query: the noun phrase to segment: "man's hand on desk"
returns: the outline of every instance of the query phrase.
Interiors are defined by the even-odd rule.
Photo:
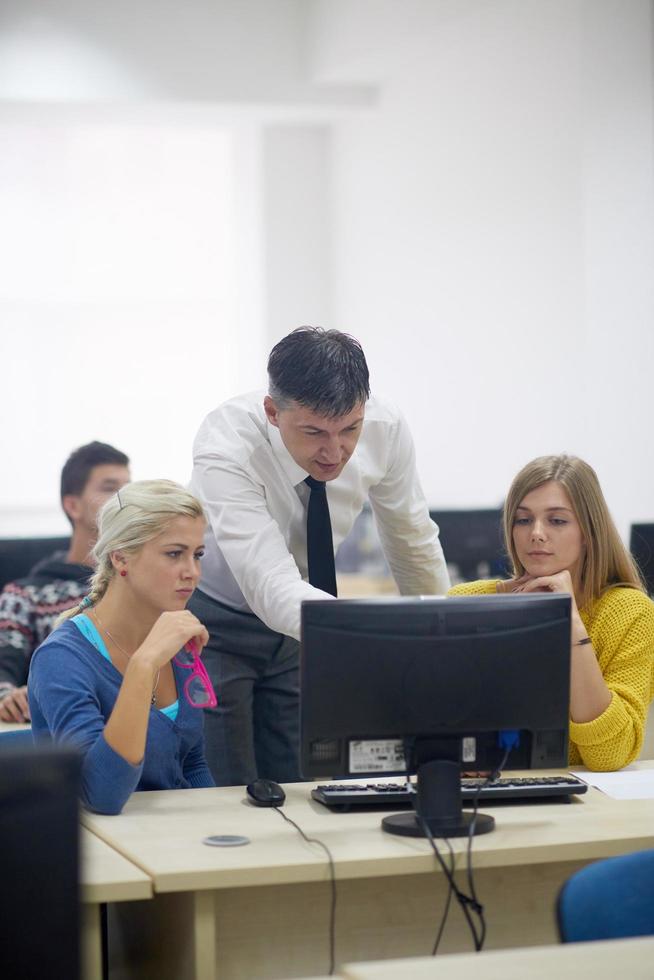
[[[0,721],[6,722],[27,723],[31,720],[27,695],[27,687],[24,686],[11,689],[0,699]]]

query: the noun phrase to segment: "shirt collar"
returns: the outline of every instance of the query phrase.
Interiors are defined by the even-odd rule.
[[[286,448],[284,444],[278,427],[273,425],[266,418],[267,431],[268,439],[271,445],[275,457],[293,486],[299,485],[307,476],[308,472],[302,469],[295,461]]]

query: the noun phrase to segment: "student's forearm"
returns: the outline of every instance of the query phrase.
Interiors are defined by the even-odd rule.
[[[580,619],[573,616],[571,658],[571,683],[570,716],[575,723],[584,723],[592,721],[601,715],[611,703],[612,695],[606,684],[597,660],[596,654],[591,643],[578,642],[587,638],[587,633]]]
[[[132,765],[138,765],[144,756],[152,694],[156,678],[157,670],[147,658],[137,658],[135,653],[128,665],[115,706],[105,727],[104,737],[110,747]]]

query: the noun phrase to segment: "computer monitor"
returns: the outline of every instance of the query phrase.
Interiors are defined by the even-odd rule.
[[[3,978],[19,977],[28,980],[48,977],[75,980],[80,976],[79,833],[79,802],[82,756],[74,749],[42,744],[25,746],[7,735],[0,735],[0,839],[2,850],[2,898],[0,902],[0,973]]]
[[[439,527],[441,543],[447,563],[455,565],[463,579],[468,581],[482,577],[504,574],[507,564],[503,541],[502,520],[502,509],[455,510],[430,510],[430,517]]]
[[[630,550],[645,580],[647,590],[650,595],[654,596],[654,523],[632,524],[630,534]]]
[[[305,778],[356,777],[417,773],[418,807],[434,836],[460,836],[469,832],[470,816],[461,811],[460,771],[494,769],[503,757],[503,745],[518,731],[518,743],[510,754],[511,768],[557,768],[567,765],[570,670],[570,596],[539,594],[525,595],[313,601],[303,603],[300,666],[301,706],[301,767]],[[413,812],[384,818],[383,827],[390,832],[421,837],[422,829]],[[476,816],[476,833],[492,829],[493,819]]]

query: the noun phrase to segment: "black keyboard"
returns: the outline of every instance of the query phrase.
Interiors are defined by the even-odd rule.
[[[569,801],[572,796],[581,795],[587,791],[587,784],[573,776],[556,776],[528,777],[502,777],[482,789],[479,795],[479,803],[484,805],[501,802],[525,802],[538,800],[542,802]],[[331,808],[351,809],[372,806],[387,809],[396,809],[412,806],[413,790],[408,789],[405,782],[395,783],[337,783],[320,784],[311,791],[312,798]],[[471,805],[484,778],[468,778],[461,779],[463,805]]]

